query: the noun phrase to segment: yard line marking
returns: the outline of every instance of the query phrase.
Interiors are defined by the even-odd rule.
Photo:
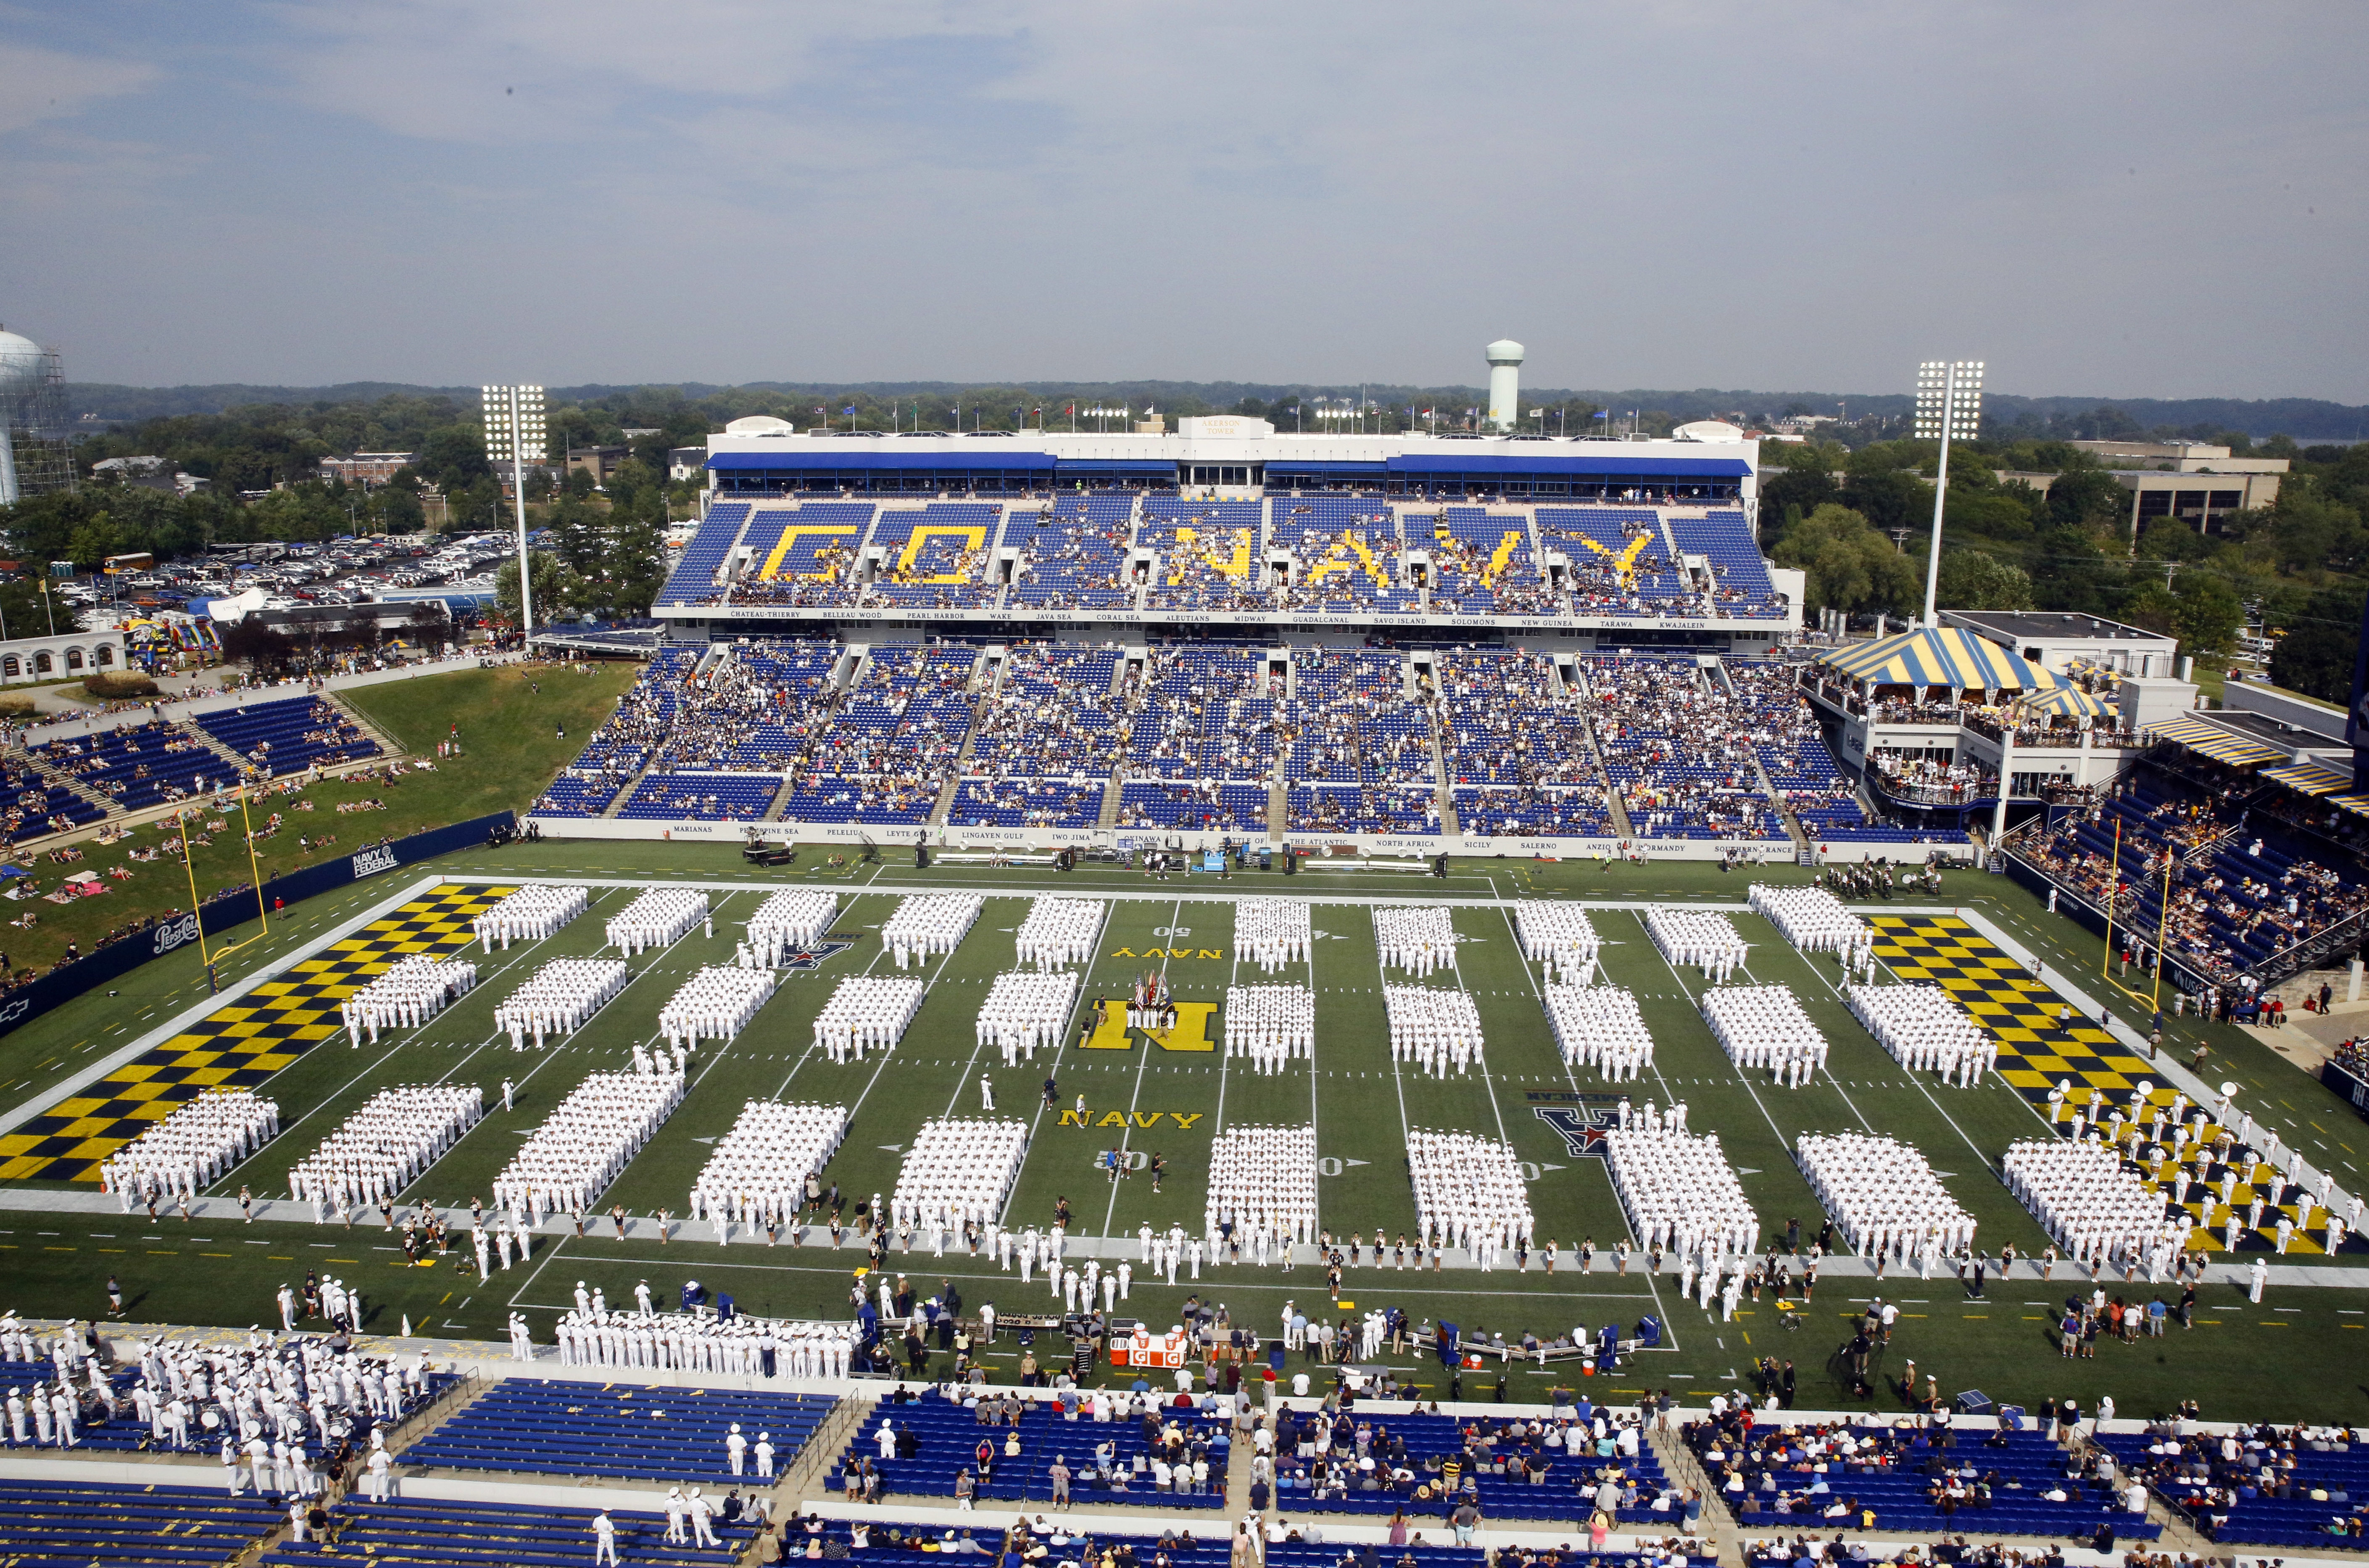
[[[1152,1051],[1152,1044],[1147,1039],[1139,1059],[1129,1106],[1129,1125],[1123,1129],[1119,1148],[1123,1171],[1125,1156],[1130,1151],[1133,1118],[1139,1103],[1140,1092]],[[1114,1170],[1111,1173],[1110,1191],[1102,1239],[1109,1240],[1121,1172]],[[1181,915],[1182,901],[1180,897],[1173,903],[1169,924],[1173,928]],[[1160,973],[1164,979],[1171,959],[1163,955]],[[1163,953],[1173,953],[1173,938]],[[1311,1074],[1311,1099],[1313,1090]]]
[[[1643,912],[1632,911],[1645,937],[1646,943],[1663,961],[1678,987],[1680,994],[1695,1006],[1700,1016],[1700,1005],[1688,989],[1686,981],[1657,944],[1653,943],[1650,933],[1643,931]],[[1747,1075],[1739,1074],[1738,1079],[1759,1108],[1780,1145],[1790,1152],[1793,1146],[1775,1122],[1757,1091],[1757,1087]],[[1652,1063],[1656,1078],[1666,1093],[1669,1086],[1663,1078],[1656,1060]],[[1715,1036],[1712,1041],[1713,1048],[1719,1048]]]
[[[963,1065],[963,1070],[956,1077],[955,1087],[944,1115],[950,1117],[956,1114],[964,1090],[971,1084],[970,1070],[977,1064],[985,1042],[977,1026],[975,1013],[974,1018],[974,1046],[969,1057]],[[1017,940],[1015,934],[1014,944],[1013,969],[1020,968],[1023,962],[1017,953]],[[1086,986],[1082,976],[1077,990],[1082,994]],[[1099,952],[1099,933],[1096,951]],[[1073,1011],[1076,999],[1073,994]],[[933,977],[933,985],[934,990],[935,981]],[[1064,1032],[1067,1027],[1065,1020]]]
[[[1047,1068],[1047,1077],[1057,1082],[1067,1044],[1073,1035],[1078,1009],[1082,1006],[1097,964],[1101,962],[1116,902],[1105,899],[1102,924],[1098,929],[1094,955],[1085,966],[1070,1012]],[[1030,1128],[1028,1148],[1031,1153],[1035,1150],[1043,1116],[1050,1103],[1040,1093]],[[1020,1185],[1016,1176],[998,1211],[997,1223],[1001,1227],[1007,1218],[1011,1203]]]
[[[1482,1076],[1485,1091],[1491,1100],[1494,1116],[1496,1121],[1501,1141],[1510,1149],[1510,1138],[1506,1130],[1500,1105],[1494,1093],[1494,1074],[1485,1058],[1485,1034]],[[1457,979],[1459,990],[1470,998],[1472,994],[1465,984],[1460,963],[1452,963],[1450,967]],[[1451,934],[1453,934],[1453,911],[1451,911]],[[1517,956],[1519,951],[1517,944],[1516,949]],[[1527,974],[1527,961],[1525,967]]]
[[[1903,1065],[1899,1069],[1928,1100],[1943,1118],[1979,1158],[1987,1169],[1991,1162],[1991,1157],[1983,1150],[1941,1104],[1917,1073]],[[1810,960],[1809,956],[1795,949],[1802,965],[1827,985],[1839,1000],[1842,996],[1842,988],[1817,965]],[[2004,1085],[2005,1081],[1999,1078],[1995,1068],[1985,1088],[1990,1089]],[[1897,983],[1899,979],[1897,974],[1888,963],[1880,958],[1876,960],[1894,979]],[[2031,1103],[2020,1093],[2014,1093],[2013,1097],[2031,1110]],[[1881,1050],[1881,1043],[1873,1041],[1871,1034],[1868,1037]],[[1893,1059],[1886,1052],[1886,1060]]]
[[[1219,1017],[1219,1038],[1217,1045],[1219,1054],[1218,1102],[1212,1127],[1213,1137],[1223,1130],[1228,1069],[1231,1054],[1222,1035],[1226,1021],[1221,1008]],[[1230,965],[1227,985],[1229,996],[1235,986],[1240,964],[1239,898],[1227,900],[1232,930],[1230,934],[1233,946],[1233,956]]]
[[[1500,912],[1505,923],[1512,950],[1522,963],[1526,979],[1543,1014],[1545,1011],[1543,990],[1537,976],[1528,969],[1528,958],[1522,953],[1520,940],[1508,909],[1501,906]],[[1658,1289],[1658,1272],[1649,1264],[1643,1275],[1655,1300],[1656,1317],[1662,1321],[1669,1336],[1669,1349],[1678,1350],[1677,1339]],[[1562,1061],[1564,1077],[1574,1093],[1583,1093],[1572,1064],[1565,1059],[1558,1041],[1555,1053]],[[1622,1212],[1624,1224],[1642,1253],[1644,1250],[1643,1238],[1636,1236],[1628,1219],[1625,1206],[1620,1205],[1614,1191],[1615,1206]],[[1608,1162],[1597,1162],[1606,1177],[1608,1190],[1612,1190]]]
[[[625,987],[621,988],[617,995],[609,999],[594,1010],[593,1013],[588,1016],[586,1023],[582,1027],[589,1029],[594,1020],[623,998],[633,983],[641,979],[659,973],[659,964],[667,954],[681,942],[688,940],[691,933],[688,930],[676,942],[669,944],[666,947],[658,950],[651,965],[637,973],[630,973]],[[540,1059],[522,1075],[516,1080],[514,1086],[529,1082],[545,1067],[557,1059],[567,1048],[555,1041],[552,1047],[540,1053]],[[506,1032],[498,1033],[481,1044],[458,1064],[442,1079],[437,1081],[441,1082],[448,1082],[470,1060],[499,1040],[506,1037]],[[404,1187],[396,1196],[399,1200],[413,1191],[421,1182],[425,1181],[438,1162],[431,1162],[430,1165],[423,1169],[414,1181]],[[492,1119],[490,1116],[479,1117],[478,1121],[464,1131],[460,1138],[455,1139],[453,1145],[445,1151],[447,1155],[471,1134],[477,1130]],[[660,1033],[655,1033],[641,1044],[646,1049],[655,1045],[661,1036]],[[725,1053],[720,1047],[715,1056],[703,1070],[702,1075],[712,1069],[716,1059],[720,1059]],[[587,1068],[587,1074],[603,1070],[596,1064]],[[624,1173],[624,1168],[621,1168],[618,1173],[618,1179],[622,1179]],[[581,1028],[562,1038],[572,1037],[573,1034],[581,1033]],[[543,938],[537,942],[549,941],[553,938]],[[686,1086],[685,1093],[687,1098],[690,1086]],[[628,1160],[627,1168],[631,1166],[634,1161]],[[608,1186],[612,1186],[616,1184],[612,1180]],[[602,1194],[607,1191],[609,1187],[603,1187]],[[589,904],[588,900],[588,916],[589,913]],[[591,1217],[588,1209],[588,1219]],[[589,1051],[590,1047],[582,1047]],[[513,964],[521,960],[512,960]],[[525,955],[521,955],[521,961]]]

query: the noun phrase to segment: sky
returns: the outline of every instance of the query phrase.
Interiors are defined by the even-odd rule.
[[[2369,6],[2329,4],[1025,4],[853,6],[589,0],[0,4],[0,323],[62,349],[70,380],[142,384],[1166,379],[1478,385],[1487,341],[1523,341],[1526,386],[1908,389],[1920,359],[1983,359],[1996,390],[2033,395],[2369,397]]]

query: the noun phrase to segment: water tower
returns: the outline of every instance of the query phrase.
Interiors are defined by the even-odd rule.
[[[62,363],[58,354],[20,335],[0,328],[0,506],[35,496],[74,489],[76,470],[69,448]]]
[[[1490,369],[1487,418],[1490,425],[1500,430],[1511,430],[1518,418],[1518,394],[1519,370],[1525,356],[1524,345],[1508,339],[1501,339],[1487,346],[1484,351]]]

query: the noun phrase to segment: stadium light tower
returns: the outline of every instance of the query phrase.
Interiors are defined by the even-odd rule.
[[[523,461],[531,447],[540,464],[547,456],[544,418],[544,389],[539,385],[483,386],[482,391],[486,446],[489,463],[509,461],[513,470],[513,488],[521,589],[521,627],[523,639],[532,627],[526,521],[523,503]]]
[[[1940,450],[1923,620],[1926,629],[1938,629],[1937,595],[1950,445],[1952,439],[1974,439],[1978,432],[1984,361],[1927,361],[1918,367],[1914,430],[1915,439],[1939,439]]]

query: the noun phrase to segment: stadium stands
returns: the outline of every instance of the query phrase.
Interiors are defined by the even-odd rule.
[[[1637,615],[1700,614],[1700,597],[1688,589],[1681,577],[1675,572],[1660,514],[1651,509],[1539,507],[1536,514],[1540,547],[1551,555],[1560,552],[1568,562],[1573,605],[1577,613]]]
[[[1116,824],[1122,827],[1153,827],[1236,834],[1264,833],[1268,830],[1269,797],[1268,785],[1201,782],[1134,780],[1123,784]]]
[[[1693,658],[1598,657],[1585,661],[1586,679],[1596,699],[1596,735],[1608,776],[1620,793],[1632,830],[1647,837],[1784,841],[1791,839],[1759,779],[1752,739],[1753,709],[1708,678]]]
[[[11,842],[20,842],[101,820],[108,813],[71,787],[52,784],[32,769],[19,766],[0,766],[0,792],[5,792],[6,810],[0,816]]]
[[[2295,1550],[2357,1550],[2363,1539],[2362,1504],[2369,1501],[2369,1447],[2342,1436],[2265,1425],[2220,1434],[2178,1435],[2172,1432],[2100,1433],[2096,1439],[2126,1471],[2141,1479],[2217,1543]]]
[[[583,750],[532,808],[535,813],[552,816],[599,816],[645,766],[670,733],[684,682],[701,660],[700,649],[660,649],[621,700],[617,710],[596,729]]]
[[[194,722],[216,740],[248,760],[267,776],[277,777],[299,772],[317,762],[332,763],[379,755],[381,748],[326,699],[309,696],[245,705],[200,715]]]
[[[687,544],[657,598],[656,604],[697,604],[709,601],[719,590],[718,577],[736,540],[748,521],[751,507],[746,502],[718,502],[711,506],[692,539]]]
[[[179,724],[152,721],[136,727],[123,726],[83,738],[65,738],[29,748],[29,754],[54,771],[74,775],[86,787],[112,798],[120,809],[130,811],[182,799],[214,783],[235,783],[233,766],[205,741]]]
[[[825,1482],[833,1491],[843,1489],[847,1471],[861,1463],[878,1472],[880,1492],[909,1495],[952,1496],[959,1472],[971,1471],[979,1499],[1006,1503],[1047,1503],[1053,1494],[1047,1471],[1058,1456],[1073,1473],[1072,1496],[1078,1500],[1116,1503],[1134,1494],[1159,1509],[1224,1509],[1224,1478],[1230,1445],[1227,1421],[1219,1415],[1166,1407],[1128,1419],[1082,1420],[1078,1405],[1021,1401],[1016,1424],[994,1424],[933,1391],[905,1404],[885,1402],[875,1408],[864,1430],[855,1435]],[[1173,1483],[1173,1468],[1181,1459],[1188,1469],[1196,1457],[1207,1467],[1203,1492]],[[884,1422],[890,1428],[892,1457],[881,1458],[877,1432]],[[992,1448],[986,1479],[978,1478],[980,1445]],[[1171,1485],[1156,1485],[1161,1468],[1171,1469]],[[1019,1452],[1007,1451],[1016,1436]]]
[[[1940,1435],[1916,1428],[1853,1426],[1847,1431],[1809,1424],[1734,1431],[1732,1416],[1726,1430],[1708,1419],[1688,1423],[1683,1435],[1742,1528],[1816,1528],[1828,1524],[1826,1509],[1872,1510],[1879,1532],[1961,1531],[1984,1535],[2089,1536],[2104,1521],[2123,1539],[2154,1539],[2161,1527],[2124,1512],[2113,1489],[2082,1479],[2077,1462],[2045,1435],[2031,1430]]]
[[[2055,830],[2019,851],[2047,875],[2096,906],[2112,890],[2117,921],[2144,933],[2162,926],[2161,856],[2168,847],[2179,859],[2172,876],[2169,950],[2203,974],[2224,980],[2263,963],[2303,938],[2369,910],[2369,884],[2334,852],[2250,811],[2241,830],[2222,814],[2226,809],[2167,773],[2143,765],[2096,807],[2062,818]]]
[[[738,578],[727,589],[692,601],[703,603],[728,601],[734,604],[831,608],[855,605],[863,589],[854,575],[854,561],[873,521],[876,508],[869,502],[816,501],[795,507],[761,506],[757,509],[734,556],[738,564]],[[688,560],[677,571],[678,578],[692,567]]]
[[[1411,1517],[1412,1537],[1405,1546],[1367,1548],[1381,1568],[1711,1568],[1716,1560],[1703,1542],[1666,1538],[1653,1551],[1610,1548],[1599,1552],[1560,1544],[1549,1553],[1508,1544],[1491,1551],[1477,1545],[1458,1547],[1435,1505]],[[1032,1542],[1047,1546],[1052,1562],[1107,1562],[1180,1568],[1227,1568],[1230,1539],[1219,1521],[1208,1521],[1196,1534],[1188,1521],[1154,1537],[1101,1528],[1107,1516],[1064,1513],[1022,1518],[1035,1527]],[[1301,1537],[1296,1526],[1308,1521],[1278,1511],[1276,1517],[1293,1538],[1265,1543],[1259,1558],[1265,1568],[1347,1568],[1365,1560],[1358,1545]],[[946,1533],[941,1522],[900,1521],[890,1513],[866,1519],[871,1551],[895,1551],[901,1541],[928,1551]],[[852,1522],[809,1516],[794,1527],[784,1551],[795,1558],[809,1539],[825,1557],[838,1557],[853,1548]],[[964,1533],[990,1556],[1002,1545],[1003,1530],[984,1525]],[[1659,1514],[1655,1525],[1682,1526],[1681,1516]]]
[[[1289,553],[1293,565],[1278,607],[1336,614],[1407,614],[1421,610],[1421,592],[1403,584],[1398,516],[1384,502],[1338,497],[1309,496],[1270,499],[1270,549]]]
[[[1262,556],[1265,508],[1257,501],[1186,501],[1171,497],[1146,499],[1137,545],[1157,552],[1158,559],[1146,599],[1146,608],[1192,611],[1267,609],[1269,600],[1262,586],[1266,574]]]
[[[1187,646],[1152,648],[1143,667],[1129,673],[1135,705],[1124,770],[1129,779],[1265,781],[1272,773],[1274,754],[1273,691],[1278,683],[1263,651]]]
[[[897,508],[882,511],[868,541],[869,547],[887,550],[863,602],[868,605],[952,610],[990,606],[1001,590],[986,578],[1002,527],[1003,509],[999,503],[933,503],[918,508]]]
[[[726,1436],[736,1423],[752,1446],[761,1432],[771,1435],[776,1474],[785,1471],[835,1402],[828,1397],[712,1388],[686,1388],[510,1378],[496,1382],[488,1391],[401,1454],[404,1464],[442,1468],[715,1485],[731,1483]]]
[[[219,1485],[126,1485],[0,1480],[0,1557],[15,1568],[86,1568],[95,1563],[130,1568],[151,1563],[208,1568],[239,1558],[286,1520],[286,1505],[258,1495],[227,1498]]]
[[[1120,656],[1116,649],[1062,647],[1042,643],[1023,643],[1011,646],[993,695],[981,708],[967,776],[988,778],[1106,778],[1121,756],[1120,710],[1112,688]]]
[[[1430,567],[1429,608],[1436,613],[1474,615],[1556,613],[1561,608],[1560,598],[1541,578],[1531,553],[1529,516],[1522,512],[1491,512],[1481,507],[1449,506],[1435,514],[1408,513],[1406,523],[1409,549],[1425,551]]]
[[[1681,555],[1702,555],[1713,579],[1711,597],[1714,613],[1739,618],[1781,618],[1782,608],[1776,603],[1776,589],[1741,510],[1711,509],[1699,516],[1675,511],[1667,519],[1669,535]]]
[[[1027,778],[981,779],[960,780],[946,822],[956,827],[999,826],[1011,827],[1033,825],[1072,829],[1091,827],[1099,821],[1107,787],[1105,780],[1084,782]]]
[[[336,1508],[331,1525],[336,1543],[278,1543],[259,1560],[280,1568],[349,1568],[358,1562],[383,1563],[480,1564],[492,1568],[579,1568],[593,1557],[595,1511],[499,1505],[446,1499],[372,1503],[349,1496]],[[692,1564],[738,1560],[756,1536],[754,1522],[715,1520],[712,1527],[722,1549],[666,1542],[664,1520],[658,1514],[618,1512],[611,1515],[619,1561],[660,1568],[691,1568]]]
[[[1583,1523],[1594,1509],[1596,1489],[1609,1478],[1621,1494],[1616,1517],[1621,1526],[1667,1525],[1683,1519],[1680,1499],[1649,1445],[1616,1432],[1608,1456],[1548,1446],[1519,1423],[1417,1413],[1333,1417],[1328,1433],[1323,1412],[1290,1415],[1291,1431],[1277,1434],[1276,1508],[1278,1513],[1350,1513],[1386,1516],[1403,1509],[1436,1516],[1453,1506],[1445,1498],[1471,1493],[1485,1518],[1501,1523]]]
[[[1125,496],[1063,497],[1047,511],[1015,516],[1005,528],[1005,544],[1021,549],[1012,602],[1030,608],[1109,610],[1133,608],[1135,589],[1126,578],[1133,528],[1135,499]]]
[[[1278,717],[1289,830],[1399,833],[1439,831],[1440,820],[1430,720],[1422,704],[1409,695],[1406,660],[1397,652],[1311,648],[1295,656],[1289,697],[1279,705]]]
[[[1562,686],[1551,659],[1543,655],[1459,653],[1444,656],[1436,668],[1443,739],[1459,827],[1466,832],[1568,833],[1576,836],[1609,836],[1617,830],[1607,803],[1606,780],[1588,737],[1585,697]]]

